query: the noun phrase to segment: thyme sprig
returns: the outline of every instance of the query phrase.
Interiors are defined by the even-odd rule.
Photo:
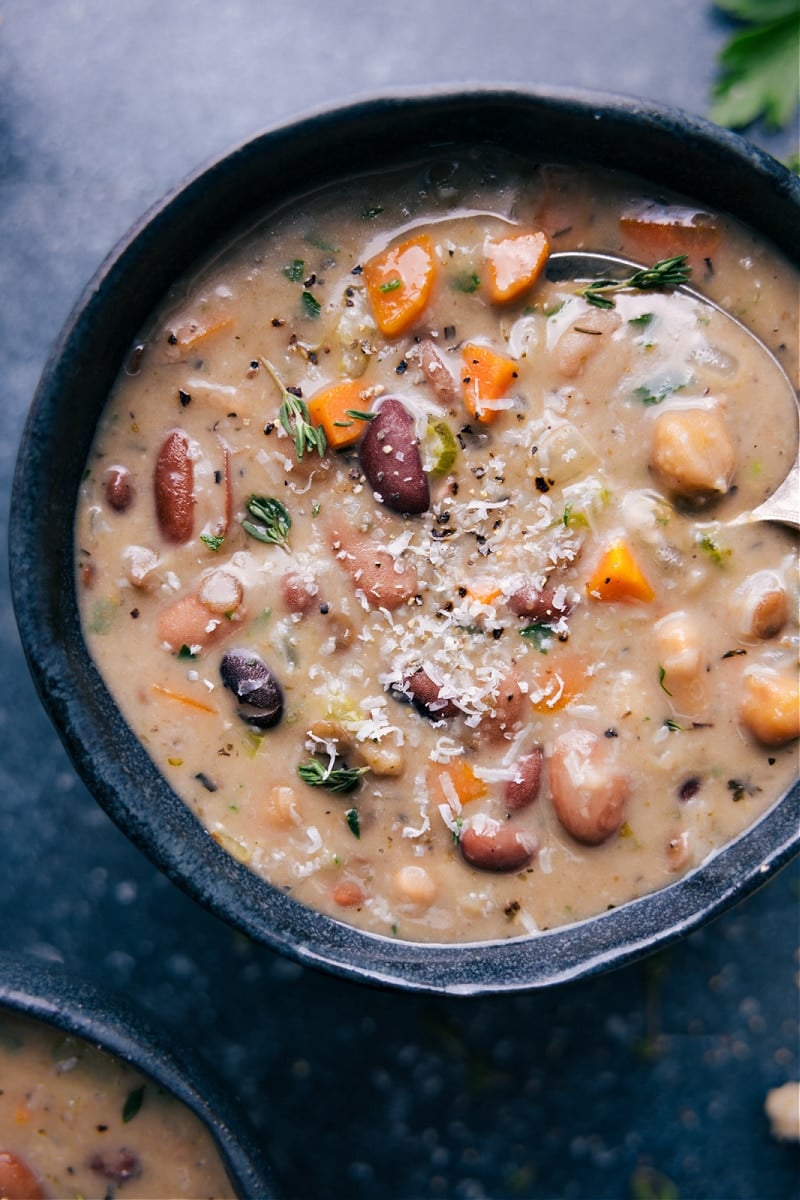
[[[292,522],[289,512],[281,502],[274,498],[252,495],[247,502],[247,510],[260,524],[256,524],[246,519],[241,522],[246,533],[260,541],[279,545],[288,549],[288,537]]]
[[[298,765],[297,772],[300,778],[311,786],[321,786],[332,793],[350,793],[358,786],[361,777],[369,768],[326,767],[317,759],[313,758]]]
[[[594,306],[605,309],[614,308],[613,294],[622,291],[640,291],[676,288],[688,282],[692,270],[687,264],[687,254],[681,254],[656,262],[652,267],[639,269],[623,280],[601,279],[595,280],[578,293]]]
[[[301,398],[289,392],[273,365],[266,358],[261,359],[282,394],[279,412],[279,419],[281,426],[294,443],[297,460],[301,461],[305,452],[316,452],[323,458],[327,448],[327,439],[322,426],[315,426],[311,423],[307,406]]]

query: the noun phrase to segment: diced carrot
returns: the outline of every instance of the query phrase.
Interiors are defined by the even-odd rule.
[[[487,239],[484,249],[489,275],[489,292],[492,300],[497,303],[505,303],[515,299],[532,286],[540,274],[548,258],[550,247],[548,239],[542,231],[513,235],[496,241]]]
[[[470,764],[464,758],[457,758],[446,764],[436,764],[432,769],[433,782],[442,800],[450,804],[453,790],[462,806],[486,795],[487,787],[484,781],[478,778]],[[447,782],[442,781],[446,778]]]
[[[153,683],[151,688],[155,693],[171,700],[207,713],[216,714],[218,710],[212,706],[206,704],[193,698],[174,691],[161,685]]]
[[[329,447],[336,450],[349,446],[359,439],[366,427],[364,420],[348,415],[348,411],[363,411],[365,407],[363,395],[365,389],[363,382],[354,380],[345,380],[324,388],[311,397],[308,402],[309,418],[314,426],[321,425],[324,430]]]
[[[499,587],[494,587],[488,584],[477,587],[467,588],[467,592],[471,599],[488,606],[502,594],[502,589]]]
[[[681,254],[687,254],[693,272],[698,273],[705,269],[705,260],[713,257],[719,243],[720,231],[713,217],[689,207],[649,203],[628,210],[620,216],[619,225],[624,240],[623,247],[624,251],[647,265]]]
[[[169,356],[179,359],[187,352],[195,349],[204,341],[232,325],[233,321],[232,316],[209,313],[203,316],[181,318],[169,329],[167,337]]]
[[[582,658],[572,655],[561,654],[552,661],[537,667],[529,692],[532,706],[536,712],[547,714],[564,708],[583,691],[585,677],[586,665]]]
[[[650,602],[654,599],[655,593],[651,585],[642,572],[629,546],[622,540],[611,545],[604,553],[586,584],[586,591],[590,598],[606,602]]]
[[[462,349],[462,379],[464,402],[470,414],[484,424],[491,423],[498,417],[504,406],[497,403],[505,398],[508,389],[517,372],[514,361],[486,346],[468,342]]]
[[[435,262],[432,244],[427,234],[421,234],[383,251],[364,265],[363,274],[374,315],[380,330],[386,336],[394,337],[408,330],[423,312],[431,295],[435,274]]]

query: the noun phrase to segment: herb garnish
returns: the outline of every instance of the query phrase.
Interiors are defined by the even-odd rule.
[[[621,291],[640,290],[651,290],[663,288],[674,288],[686,283],[690,277],[691,269],[687,264],[687,255],[682,254],[656,262],[652,267],[637,270],[624,280],[600,279],[593,281],[579,293],[583,297],[591,304],[600,308],[609,309],[614,307],[613,294]]]
[[[304,290],[301,296],[301,301],[304,314],[308,317],[315,319],[319,317],[321,310],[321,304],[310,291]]]
[[[299,764],[297,770],[299,777],[310,786],[321,786],[334,793],[348,793],[354,791],[359,784],[361,776],[367,771],[368,767],[352,768],[326,768],[316,759],[312,758],[308,762]]]
[[[554,634],[551,626],[544,623],[533,623],[520,630],[520,635],[527,640],[534,644],[541,653],[546,655],[552,643]]]
[[[481,281],[479,276],[474,273],[468,273],[459,275],[451,281],[451,289],[467,294],[473,294],[480,286]]]
[[[225,540],[224,535],[201,534],[200,539],[211,551],[216,552],[221,548]]]
[[[730,128],[741,129],[763,116],[766,125],[776,130],[789,124],[800,100],[800,75],[797,68],[800,57],[800,8],[795,0],[716,0],[716,7],[731,17],[748,24],[728,39],[719,56],[720,76],[712,91],[711,120]]]
[[[663,691],[669,696],[673,695],[665,685],[666,669],[661,665],[659,665],[658,678],[659,676],[659,684]]]
[[[395,278],[380,284],[379,288],[380,292],[387,293],[398,289],[402,286],[402,282],[400,278]]]
[[[294,441],[297,458],[301,461],[305,451],[316,450],[320,457],[324,456],[327,446],[327,440],[322,426],[315,427],[311,424],[307,406],[301,398],[289,392],[272,364],[266,359],[260,359],[281,391],[282,399],[279,411],[280,424],[289,437]]]
[[[242,525],[246,533],[260,541],[288,547],[288,537],[292,522],[289,512],[281,502],[271,497],[263,497],[252,495],[247,502],[247,509],[261,524],[255,524],[247,519],[243,520]]]
[[[305,273],[305,263],[303,259],[296,258],[292,263],[283,268],[283,273],[290,282],[300,282],[304,279]]]
[[[141,1108],[143,1102],[145,1089],[146,1085],[142,1084],[130,1092],[126,1098],[122,1111],[122,1117],[123,1123],[128,1123],[137,1115]]]
[[[715,539],[710,533],[705,533],[700,536],[697,541],[698,546],[706,553],[714,564],[720,567],[724,566],[726,560],[731,556],[732,552],[731,547],[721,547]]]
[[[357,809],[355,807],[348,809],[345,813],[345,817],[347,824],[354,836],[358,839],[360,839],[360,827],[359,814]]]

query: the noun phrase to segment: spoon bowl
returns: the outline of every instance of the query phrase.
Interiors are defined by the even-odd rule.
[[[635,271],[644,270],[642,264],[620,257],[600,253],[564,251],[551,254],[546,269],[546,277],[552,282],[587,282],[602,279],[623,281]],[[800,446],[799,444],[793,464],[785,478],[772,495],[755,508],[736,517],[730,524],[739,525],[762,521],[772,521],[798,529],[800,525]],[[786,371],[773,353],[744,323],[695,289],[684,284],[675,290],[716,311],[733,324],[754,344],[769,363],[769,370],[774,374],[776,387],[786,389],[794,404],[798,403],[797,394]]]

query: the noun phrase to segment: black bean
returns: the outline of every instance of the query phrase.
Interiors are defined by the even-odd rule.
[[[233,691],[242,706],[238,711],[238,715],[249,724],[265,729],[275,726],[281,719],[283,712],[283,696],[281,687],[267,664],[255,652],[240,649],[227,651],[221,660],[220,673],[224,686]]]

